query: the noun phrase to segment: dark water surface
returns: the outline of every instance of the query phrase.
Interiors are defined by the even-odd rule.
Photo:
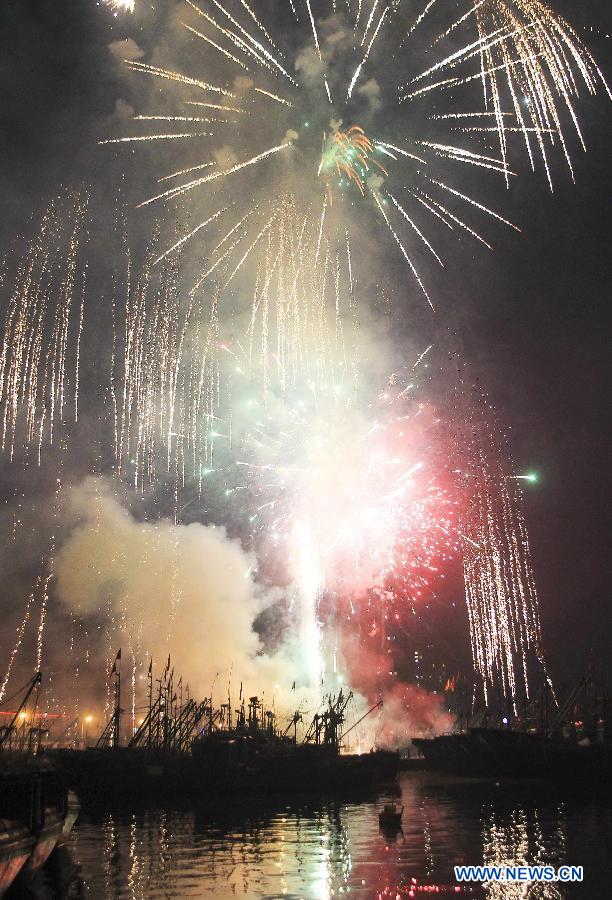
[[[398,778],[404,807],[403,833],[386,837],[379,829],[377,814],[386,795],[355,799],[269,798],[263,801],[233,799],[226,804],[196,808],[93,815],[84,811],[72,835],[71,852],[80,869],[81,882],[72,894],[102,900],[205,897],[308,898],[397,896],[427,896],[433,893],[455,895],[454,864],[508,863],[584,865],[584,885],[495,885],[470,895],[494,898],[612,898],[612,880],[606,868],[612,858],[612,807],[608,796],[597,790],[562,789],[535,783],[455,779],[423,773],[405,773]]]

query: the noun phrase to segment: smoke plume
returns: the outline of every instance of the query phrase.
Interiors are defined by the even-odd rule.
[[[237,693],[241,682],[246,692],[264,694],[267,705],[275,701],[286,709],[295,702],[294,681],[301,699],[309,695],[304,682],[304,660],[295,636],[289,635],[274,653],[265,653],[261,638],[253,626],[257,617],[280,597],[277,590],[260,588],[255,581],[255,559],[227,536],[224,528],[199,524],[177,525],[170,521],[140,522],[116,500],[104,479],[88,478],[71,492],[68,513],[74,526],[58,554],[56,568],[58,597],[73,613],[87,617],[106,612],[101,630],[108,628],[114,643],[123,642],[123,659],[132,657],[135,667],[144,672],[150,655],[162,668],[169,653],[176,671],[190,687],[194,696],[209,696],[213,683],[224,696],[230,677]]]

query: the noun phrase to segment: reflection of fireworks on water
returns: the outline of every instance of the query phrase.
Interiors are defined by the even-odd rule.
[[[172,144],[177,153],[192,142],[233,141],[241,156],[229,166],[216,163],[213,150],[159,178],[164,189],[142,203],[181,201],[195,193],[201,201],[208,185],[241,188],[230,229],[216,221],[220,231],[206,252],[199,285],[213,273],[235,273],[267,228],[280,194],[298,187],[310,198],[318,194],[316,174],[325,177],[322,222],[334,188],[356,185],[373,215],[388,228],[422,289],[428,295],[415,265],[422,242],[440,259],[425,233],[442,223],[450,230],[458,229],[487,244],[456,206],[490,215],[506,225],[512,224],[485,205],[449,184],[444,170],[448,162],[499,173],[508,185],[513,174],[508,163],[511,140],[516,137],[523,144],[532,169],[540,157],[552,187],[550,156],[559,147],[572,171],[566,119],[584,147],[576,110],[581,89],[592,95],[605,83],[600,70],[572,27],[540,0],[478,0],[458,16],[452,4],[427,2],[415,21],[402,3],[349,4],[343,15],[333,4],[335,31],[328,40],[329,20],[317,18],[309,0],[292,7],[296,18],[279,21],[279,30],[290,34],[295,57],[282,50],[254,8],[244,2],[238,11],[214,0],[211,8],[186,0],[191,21],[183,23],[195,43],[205,45],[209,65],[204,73],[181,71],[142,61],[128,61],[130,69],[184,88],[180,113],[135,116],[137,123],[156,125],[156,132],[111,138],[104,142],[117,145],[146,142]],[[376,107],[369,108],[367,133],[354,123],[355,103],[370,90],[363,85],[366,70],[377,86]],[[402,134],[401,120],[394,113],[398,100],[410,104],[411,134]],[[210,221],[209,213],[171,249],[192,241]],[[324,134],[323,154],[311,151],[309,134],[319,127]],[[257,130],[277,136],[262,150]],[[307,54],[314,55],[307,75],[302,71]],[[339,247],[344,241],[341,227],[332,238]],[[249,170],[252,186],[239,178],[241,172]],[[396,59],[396,71],[389,73],[388,59]],[[456,133],[471,144],[456,145]],[[429,65],[418,65],[426,50]],[[394,88],[388,84],[391,77],[401,83]],[[175,128],[159,131],[161,122]],[[264,189],[259,171],[268,179]],[[225,242],[234,234],[231,249]]]
[[[482,836],[483,844],[483,864],[490,866],[560,866],[566,861],[567,843],[567,816],[562,804],[555,812],[546,810],[544,822],[539,808],[528,808],[519,806],[503,815],[492,806],[484,811]],[[562,900],[566,895],[565,890],[552,883],[500,883],[492,882],[487,885],[487,897],[491,900],[521,900],[526,897],[543,900]]]

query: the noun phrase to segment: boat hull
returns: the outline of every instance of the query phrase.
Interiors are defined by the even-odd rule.
[[[54,850],[63,839],[64,831],[67,826],[67,791],[63,780],[58,773],[30,759],[23,767],[7,765],[0,773],[0,898],[13,886],[19,892],[19,886],[27,885],[30,879],[45,866]]]
[[[446,735],[431,739],[414,738],[413,743],[424,756],[427,768],[468,776],[527,777],[576,781],[608,781],[612,775],[612,748],[606,745],[595,745],[583,746],[568,741],[554,740],[541,735],[510,730],[476,728],[467,733]]]
[[[141,800],[177,797],[199,799],[236,794],[313,793],[367,788],[377,783],[394,780],[399,766],[399,755],[384,751],[358,755],[340,755],[326,752],[319,748],[303,748],[284,754],[247,756],[242,758],[234,753],[235,747],[216,747],[209,753],[207,748],[193,754],[165,755],[139,750],[60,751],[54,756],[64,773],[67,782],[79,795],[82,801],[93,800],[110,803],[123,797],[136,797]]]

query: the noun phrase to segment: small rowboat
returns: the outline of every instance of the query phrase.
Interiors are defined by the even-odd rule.
[[[385,805],[382,811],[379,812],[379,824],[381,828],[388,829],[400,829],[404,807],[398,808],[395,803],[385,804]]]

